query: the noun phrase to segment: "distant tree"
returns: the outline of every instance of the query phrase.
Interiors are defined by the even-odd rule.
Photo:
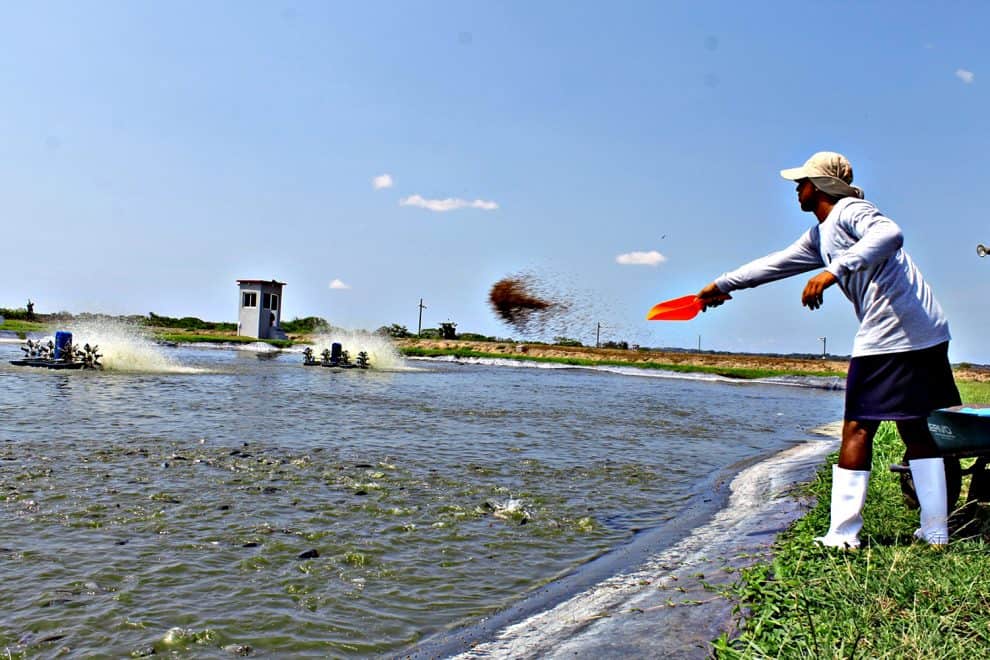
[[[457,336],[458,339],[470,341],[491,342],[497,341],[496,337],[482,335],[477,333],[459,333]]]
[[[313,333],[329,329],[330,325],[326,320],[320,317],[312,316],[301,318],[295,318],[289,321],[281,321],[281,329],[286,332],[295,333]]]
[[[554,338],[553,344],[560,346],[580,347],[584,345],[579,341],[579,340],[562,336],[558,336]]]
[[[375,332],[377,334],[394,338],[407,338],[411,336],[411,334],[406,326],[393,323],[392,325],[379,327]]]
[[[612,341],[609,341],[602,343],[601,347],[606,348],[628,350],[629,346],[628,342],[624,341],[618,341],[620,342]]]
[[[437,328],[423,328],[419,336],[422,338],[433,339],[438,339],[442,338],[441,330]]]
[[[443,339],[452,340],[457,339],[456,332],[456,323],[448,321],[440,324],[439,330],[441,335]]]
[[[186,329],[197,330],[206,329],[208,324],[196,317],[182,317],[178,322],[179,327]]]
[[[143,320],[145,324],[152,327],[177,328],[188,330],[236,330],[236,325],[232,323],[220,322],[213,322],[205,321],[196,317],[187,317],[177,318],[158,315],[150,311],[148,317]]]
[[[11,320],[34,320],[34,315],[29,316],[27,312],[23,309],[4,308],[0,308],[0,316],[3,316]]]

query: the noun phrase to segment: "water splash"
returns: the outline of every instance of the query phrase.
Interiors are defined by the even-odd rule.
[[[502,501],[498,500],[489,500],[484,503],[483,508],[491,510],[494,517],[524,523],[528,521],[533,517],[531,512],[524,508],[522,500],[516,499],[510,497]]]
[[[278,353],[281,349],[265,342],[258,341],[247,344],[238,344],[234,346],[237,350],[262,354]]]
[[[312,347],[314,355],[319,355],[325,350],[331,349],[332,343],[340,343],[343,349],[347,351],[352,361],[356,358],[359,352],[363,351],[368,354],[370,368],[378,370],[403,370],[407,368],[401,355],[388,337],[361,331],[354,331],[338,328],[334,328],[326,332],[314,336]]]
[[[105,371],[155,373],[196,373],[202,370],[179,364],[165,354],[161,346],[155,343],[144,328],[138,325],[113,319],[74,321],[68,324],[65,330],[72,332],[74,345],[82,347],[85,343],[98,346],[102,357],[100,361]]]

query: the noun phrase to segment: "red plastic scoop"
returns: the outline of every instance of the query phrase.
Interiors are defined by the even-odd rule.
[[[689,320],[694,318],[702,309],[702,304],[700,299],[694,295],[689,295],[662,302],[655,305],[650,309],[647,315],[647,320]]]

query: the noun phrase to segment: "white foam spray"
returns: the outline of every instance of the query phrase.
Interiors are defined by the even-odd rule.
[[[97,347],[102,357],[100,361],[105,371],[157,373],[196,373],[203,370],[181,365],[166,355],[162,347],[156,344],[144,328],[138,325],[114,319],[101,319],[80,321],[76,320],[66,324],[65,330],[73,334],[72,340],[74,345],[81,348],[85,343]]]
[[[246,344],[237,344],[233,345],[236,350],[265,354],[278,353],[281,349],[268,343],[259,341]],[[229,347],[229,344],[225,344],[224,347]]]
[[[312,350],[316,358],[324,351],[331,349],[331,345],[336,342],[341,344],[343,350],[347,351],[351,360],[355,360],[359,352],[364,351],[368,356],[371,369],[393,371],[407,369],[404,360],[390,339],[386,336],[360,331],[354,331],[338,328],[333,328],[325,332],[313,336]]]

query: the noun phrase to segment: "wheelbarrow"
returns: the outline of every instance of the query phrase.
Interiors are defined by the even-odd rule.
[[[928,418],[928,425],[938,450],[938,455],[945,461],[946,484],[948,511],[954,510],[962,489],[962,476],[970,475],[971,479],[966,498],[966,504],[977,502],[990,502],[990,411],[990,404],[964,404],[934,411]],[[905,461],[901,464],[890,466],[891,471],[899,473],[901,489],[908,508],[919,508],[918,500],[909,467]],[[975,458],[975,462],[964,470],[961,466],[960,459]]]

